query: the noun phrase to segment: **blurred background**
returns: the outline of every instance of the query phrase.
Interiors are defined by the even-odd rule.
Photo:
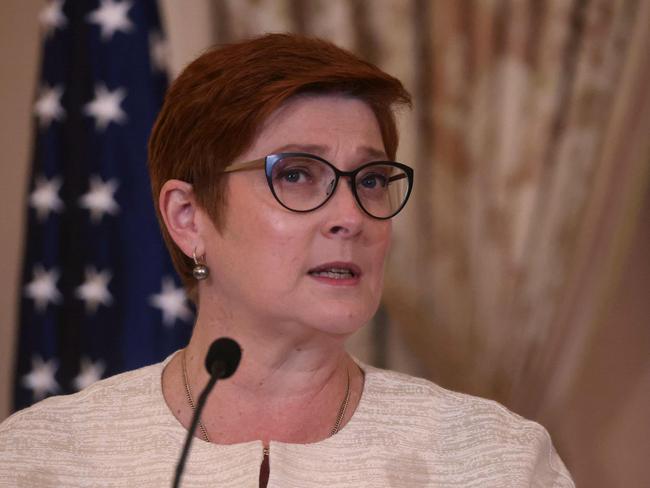
[[[350,350],[363,361],[429,378],[446,387],[498,400],[517,413],[543,423],[580,487],[648,486],[650,446],[650,224],[650,0],[188,0],[159,2],[167,44],[163,52],[172,77],[208,46],[271,31],[294,31],[327,38],[353,51],[402,80],[414,97],[414,109],[400,113],[401,142],[398,159],[416,168],[416,186],[410,204],[395,222],[395,238],[387,274],[384,300],[375,320],[349,341]],[[3,149],[0,176],[0,239],[0,421],[12,412],[22,274],[35,121],[33,107],[38,93],[45,0],[4,0],[0,5],[0,144]]]

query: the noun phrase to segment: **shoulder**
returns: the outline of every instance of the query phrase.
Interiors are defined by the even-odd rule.
[[[162,362],[113,376],[95,383],[83,390],[74,394],[50,397],[12,415],[0,425],[0,437],[21,426],[27,424],[33,426],[35,422],[45,421],[49,424],[63,422],[72,422],[77,423],[88,415],[99,415],[104,416],[113,412],[122,415],[136,405],[150,402],[152,395],[159,387],[160,376],[162,372]]]
[[[102,380],[75,394],[49,398],[13,415],[0,425],[0,479],[10,481],[12,486],[88,486],[88,480],[102,478],[119,481],[120,485],[142,486],[137,483],[127,483],[125,478],[141,475],[139,468],[144,462],[150,470],[146,476],[157,479],[159,469],[168,462],[167,453],[174,453],[182,433],[166,406],[160,384],[164,362]]]
[[[516,424],[527,421],[495,401],[449,390],[442,387],[428,380],[392,371],[380,369],[363,365],[369,385],[369,391],[374,401],[390,404],[401,413],[405,413],[413,409],[428,409],[434,418],[444,418],[451,421],[456,416],[476,413],[487,415],[486,419],[492,419],[509,424]]]
[[[449,390],[425,379],[391,371],[364,366],[369,384],[369,391],[372,401],[383,404],[388,415],[428,414],[421,419],[439,429],[488,430],[496,429],[509,431],[532,430],[538,432],[545,430],[539,424],[525,419],[495,401]]]
[[[498,464],[504,471],[519,472],[521,477],[529,477],[532,486],[573,486],[567,471],[554,449],[549,435],[545,428],[536,422],[525,419],[495,401],[448,390],[430,381],[395,372],[364,366],[368,383],[369,407],[375,420],[384,423],[401,432],[402,439],[412,448],[421,447],[429,451],[434,450],[439,461],[448,466],[454,465],[461,469],[482,469],[498,460]]]
[[[51,397],[16,413],[0,424],[0,451],[9,453],[0,463],[0,472],[13,466],[24,466],[49,465],[53,463],[65,464],[70,461],[76,461],[81,452],[101,452],[106,446],[123,442],[131,438],[136,430],[147,423],[147,419],[153,419],[165,407],[159,386],[162,369],[161,363],[146,367],[102,380],[75,394]]]

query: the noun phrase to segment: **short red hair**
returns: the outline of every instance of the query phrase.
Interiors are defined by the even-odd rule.
[[[196,284],[191,274],[192,262],[173,242],[162,221],[157,199],[163,184],[169,179],[179,179],[192,184],[198,204],[207,211],[217,227],[221,225],[226,193],[223,169],[247,149],[268,117],[288,99],[299,94],[344,94],[360,99],[369,105],[377,118],[388,157],[394,160],[398,144],[398,134],[393,110],[396,105],[411,105],[410,95],[398,80],[365,61],[327,41],[293,34],[269,34],[261,37],[208,50],[185,68],[169,89],[149,141],[149,170],[156,209],[164,238],[174,264],[191,298],[196,301]]]

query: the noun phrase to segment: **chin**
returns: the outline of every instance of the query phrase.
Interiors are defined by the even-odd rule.
[[[313,316],[311,321],[315,327],[322,331],[334,334],[349,335],[353,334],[369,322],[372,318],[377,308],[370,309],[366,308],[362,309],[351,309],[347,307],[331,307],[316,316]]]

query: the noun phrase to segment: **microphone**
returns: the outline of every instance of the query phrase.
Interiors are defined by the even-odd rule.
[[[184,446],[180,457],[176,467],[175,476],[172,486],[174,488],[180,487],[180,481],[189,452],[189,450],[200,416],[200,414],[206,402],[208,396],[215,385],[218,379],[226,379],[232,376],[237,369],[241,358],[241,349],[238,343],[232,339],[226,337],[222,337],[214,341],[211,345],[205,359],[205,366],[210,378],[207,384],[200,394],[186,437]]]
[[[238,367],[241,357],[241,349],[237,342],[229,338],[224,337],[214,341],[211,345],[206,356],[205,363],[205,367],[211,377],[216,377],[219,379],[226,379],[232,376]]]

